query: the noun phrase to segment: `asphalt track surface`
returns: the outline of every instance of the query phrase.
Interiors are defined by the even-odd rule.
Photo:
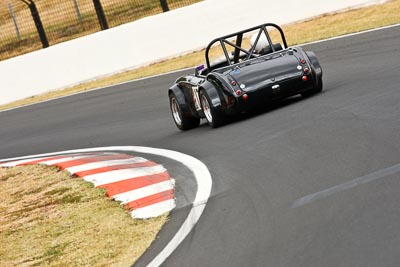
[[[207,165],[213,177],[212,195],[201,218],[195,228],[172,255],[164,262],[165,266],[400,266],[400,100],[400,26],[310,45],[305,47],[316,52],[324,70],[324,92],[309,98],[293,97],[257,114],[244,115],[224,127],[212,129],[203,123],[199,128],[186,132],[179,132],[173,123],[169,109],[167,90],[178,74],[171,74],[77,95],[0,113],[0,158],[5,158],[79,148],[120,145],[137,145],[163,148],[179,151],[196,157]],[[144,265],[154,256],[188,212],[188,207],[181,206],[175,211],[154,246],[138,261],[138,266]]]

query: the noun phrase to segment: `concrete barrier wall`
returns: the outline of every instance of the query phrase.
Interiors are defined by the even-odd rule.
[[[179,55],[186,52],[205,47],[210,40],[219,36],[267,22],[272,22],[280,25],[302,20],[329,12],[359,6],[385,2],[381,0],[344,0],[328,1],[306,0],[301,1],[295,0],[272,1],[258,0],[205,0],[205,1],[186,7],[143,19],[104,31],[53,46],[24,55],[0,62],[0,104],[8,103],[16,100],[81,83],[88,80],[134,68]]]

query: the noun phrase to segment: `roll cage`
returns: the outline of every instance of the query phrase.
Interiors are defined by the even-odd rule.
[[[272,27],[278,30],[281,36],[281,37],[285,50],[288,46],[284,34],[283,30],[277,25],[272,23],[267,23],[247,29],[231,34],[221,37],[217,38],[210,42],[205,51],[206,63],[208,71],[211,72],[212,68],[210,63],[209,54],[211,47],[215,44],[219,42],[225,55],[228,66],[230,65],[237,64],[242,56],[246,56],[244,60],[248,60],[253,57],[256,57],[255,50],[256,47],[263,32],[266,37],[272,52],[275,52],[276,50],[271,40],[271,38],[268,32],[267,27]],[[244,35],[245,34],[259,29],[256,39],[254,43],[249,50],[242,47],[242,43]],[[226,47],[226,43],[227,44],[234,47],[233,58],[230,56]],[[235,43],[233,43],[228,40],[233,38],[236,37]]]

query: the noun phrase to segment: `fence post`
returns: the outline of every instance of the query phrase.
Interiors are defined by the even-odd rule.
[[[80,12],[79,7],[77,1],[78,0],[73,0],[76,13],[77,13],[78,20],[81,25],[82,25],[83,21],[82,16]]]
[[[13,10],[13,7],[11,3],[9,2],[8,1],[8,5],[10,13],[12,17],[16,32],[18,40],[19,41],[21,41],[21,36],[18,25],[16,18],[16,16]]]
[[[39,35],[40,39],[42,43],[43,48],[49,47],[49,43],[47,37],[42,23],[40,17],[39,13],[35,4],[33,1],[29,0],[29,3],[27,3],[30,9],[31,13],[32,16]]]
[[[160,0],[160,3],[163,10],[163,12],[165,12],[169,11],[169,9],[168,5],[167,0]]]
[[[104,11],[101,4],[100,0],[93,0],[93,2],[96,12],[99,22],[101,29],[101,30],[105,30],[109,28],[104,12]]]

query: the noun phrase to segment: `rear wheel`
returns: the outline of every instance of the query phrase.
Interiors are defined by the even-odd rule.
[[[216,128],[224,124],[226,120],[224,114],[220,111],[214,108],[211,104],[212,103],[209,97],[206,92],[203,90],[201,91],[200,92],[200,98],[201,106],[205,116],[208,123],[212,128]]]
[[[191,117],[184,117],[183,115],[179,104],[174,93],[169,94],[170,101],[170,105],[172,116],[177,127],[181,130],[188,130],[196,127],[200,125],[200,120],[199,118]]]

